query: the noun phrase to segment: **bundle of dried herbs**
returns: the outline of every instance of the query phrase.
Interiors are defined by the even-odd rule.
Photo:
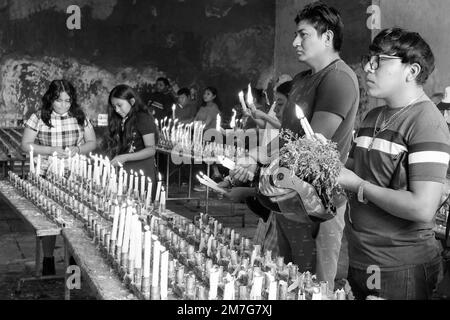
[[[289,130],[281,130],[281,136],[285,143],[280,152],[280,157],[279,166],[290,169],[293,175],[310,184],[314,187],[327,210],[334,208],[333,207],[332,199],[336,196],[344,195],[344,190],[337,182],[341,169],[343,166],[339,158],[340,154],[337,148],[337,144],[331,141],[327,141],[327,143],[323,143],[317,140],[312,140],[304,138],[300,138]]]

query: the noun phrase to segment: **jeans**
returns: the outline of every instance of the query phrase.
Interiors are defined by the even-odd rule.
[[[437,285],[438,277],[442,267],[442,258],[438,256],[430,262],[412,266],[406,269],[395,271],[381,271],[379,277],[379,288],[373,288],[376,281],[373,281],[375,274],[373,271],[369,271],[357,269],[350,267],[349,269],[348,280],[356,299],[366,299],[367,296],[371,295],[390,300],[427,300],[431,299],[433,292]]]

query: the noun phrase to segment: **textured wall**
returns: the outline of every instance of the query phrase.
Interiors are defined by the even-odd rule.
[[[140,87],[143,97],[148,96],[151,86],[159,75],[166,75],[176,87],[195,85],[200,88],[211,85],[217,87],[226,109],[230,109],[236,101],[236,92],[249,82],[264,84],[271,75],[273,64],[275,9],[275,0],[48,0],[44,1],[22,0],[0,1],[0,112],[27,114],[38,106],[42,95],[50,80],[63,76],[74,81],[79,91],[83,107],[91,117],[106,110],[107,93],[114,85],[123,82]],[[81,8],[81,30],[67,30],[66,21],[70,14],[66,13],[67,6],[75,4]]]

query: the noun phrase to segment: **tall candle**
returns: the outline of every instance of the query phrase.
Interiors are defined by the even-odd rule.
[[[147,224],[144,228],[144,251],[143,272],[143,276],[144,278],[148,278],[150,277],[150,273],[151,245],[151,234],[150,229],[148,225]]]
[[[175,114],[176,106],[174,103],[172,106],[172,118],[175,119]]]
[[[155,202],[159,201],[160,194],[162,181],[161,182],[162,177],[161,179],[161,175],[162,174],[158,173],[158,177],[157,188]]]
[[[160,290],[161,300],[167,300],[168,294],[168,272],[169,256],[169,252],[163,247],[161,248],[165,250],[161,253],[161,275]]]
[[[36,175],[39,176],[41,173],[41,156],[42,155],[38,154],[37,159],[36,171]]]
[[[216,121],[216,130],[220,132],[221,130],[221,118],[220,114],[217,114]]]
[[[134,192],[137,192],[135,191],[139,192],[139,183],[138,172],[135,172],[134,175],[135,176],[134,181]]]
[[[209,300],[213,300],[217,299],[217,292],[219,281],[219,271],[218,269],[213,267],[210,270],[209,282],[210,286],[209,296]]]
[[[145,178],[144,173],[141,169],[140,171],[141,179],[141,185],[140,190],[142,202],[144,200],[145,194]]]
[[[165,212],[166,200],[166,193],[164,189],[164,187],[162,187],[160,199],[159,204],[160,202],[160,213],[164,213]]]
[[[136,222],[138,222],[138,216],[133,214],[131,217],[130,226],[129,242],[128,255],[129,264],[128,267],[129,270],[133,270],[135,265],[136,244],[136,237],[137,227]]]
[[[248,112],[247,107],[244,100],[244,95],[243,91],[240,91],[238,94],[240,103],[242,108],[245,113],[247,113]]]
[[[146,201],[146,205],[147,209],[149,207],[151,203],[152,191],[152,180],[150,178],[146,178],[148,179],[147,196]]]
[[[118,231],[117,246],[122,246],[124,234],[125,227],[126,213],[126,206],[124,203],[121,208],[119,223]],[[118,254],[120,254],[119,252]]]
[[[137,218],[136,221],[135,235],[136,239],[135,244],[135,268],[140,269],[142,269],[142,225],[141,221]]]
[[[33,151],[33,146],[30,144],[30,172],[33,173],[35,172],[34,160]]]
[[[92,179],[92,166],[89,162],[88,167],[88,175],[87,179],[90,180]]]
[[[129,250],[130,235],[131,231],[132,221],[132,207],[130,203],[128,203],[126,212],[126,216],[124,232],[122,247],[122,252],[128,252]]]
[[[119,222],[120,214],[120,208],[118,204],[117,203],[114,207],[114,214],[112,231],[110,239],[112,240],[116,240],[117,238],[117,231]]]
[[[134,170],[130,170],[129,184],[128,187],[128,194],[131,194],[132,188],[133,190],[133,186],[134,178],[133,180],[134,174]]]
[[[123,188],[126,192],[128,190],[126,189],[127,187],[128,173],[125,171],[124,173]]]

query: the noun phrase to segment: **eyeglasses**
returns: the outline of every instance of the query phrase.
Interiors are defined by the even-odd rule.
[[[361,64],[363,70],[364,70],[367,63],[369,63],[370,67],[374,71],[378,69],[380,64],[380,60],[399,59],[403,59],[402,57],[379,54],[377,55],[365,55],[362,57]]]

